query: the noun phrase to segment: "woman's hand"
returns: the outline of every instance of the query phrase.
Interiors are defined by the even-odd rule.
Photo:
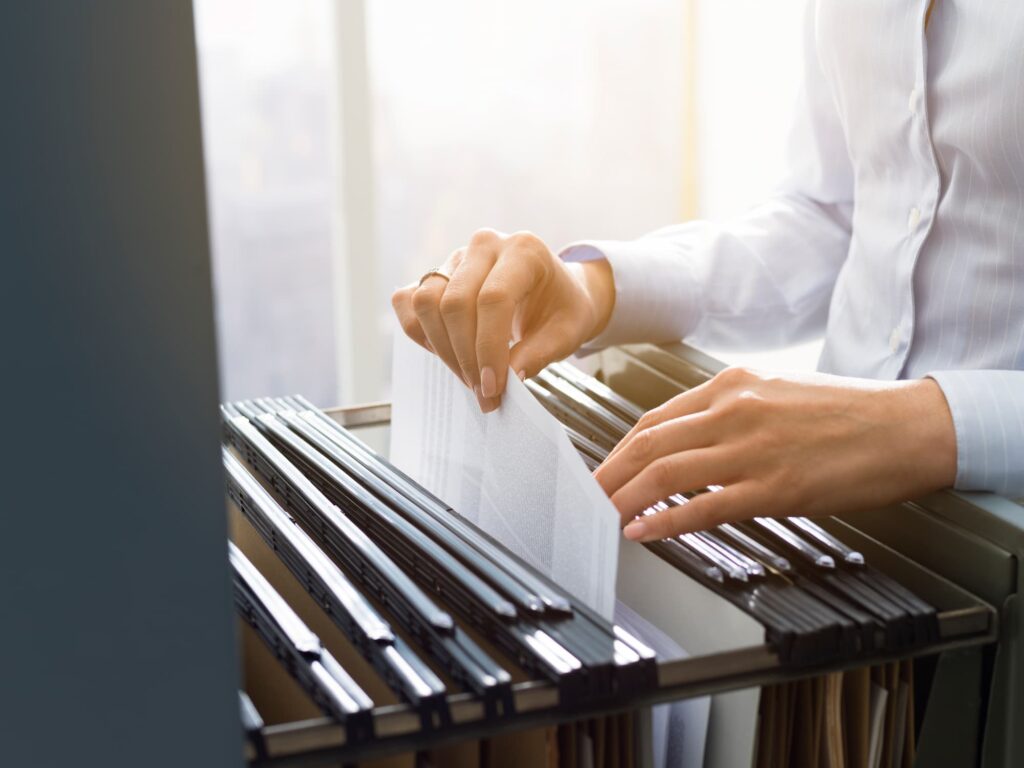
[[[939,385],[931,379],[885,382],[824,375],[771,375],[733,367],[646,414],[594,473],[620,512],[627,539],[654,540],[755,516],[824,515],[884,505],[950,486],[956,475],[956,441],[951,415]],[[684,504],[634,520],[644,509],[674,493],[697,490],[709,486],[723,486],[717,493],[703,493]]]
[[[614,286],[610,266],[603,261],[567,265],[557,258],[539,238],[525,231],[508,235],[485,229],[474,233],[469,245],[452,253],[441,269],[451,280],[435,275],[395,291],[391,302],[407,336],[438,355],[476,394],[484,412],[496,408],[505,389],[509,366],[522,378],[534,375],[549,363],[567,356],[604,329],[614,304]]]

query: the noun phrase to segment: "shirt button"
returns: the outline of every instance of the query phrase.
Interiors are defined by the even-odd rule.
[[[893,329],[889,338],[889,347],[892,353],[896,353],[900,347],[901,341],[901,334],[898,327]]]
[[[908,217],[908,230],[911,232],[916,229],[920,222],[921,218],[921,212],[916,206],[911,208]]]
[[[920,90],[916,87],[911,90],[908,101],[908,107],[911,114],[915,115],[918,113],[920,97]]]

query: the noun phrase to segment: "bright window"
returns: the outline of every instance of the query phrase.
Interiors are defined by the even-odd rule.
[[[324,404],[387,396],[388,358],[358,352],[387,348],[392,325],[388,295],[441,261],[479,226],[533,230],[555,248],[580,237],[630,238],[683,217],[689,183],[696,189],[696,212],[713,218],[733,214],[764,197],[783,171],[781,150],[799,72],[801,2],[759,3],[752,0],[563,1],[381,0],[332,4],[326,0],[196,0],[196,13],[224,397],[229,398],[299,391]]]

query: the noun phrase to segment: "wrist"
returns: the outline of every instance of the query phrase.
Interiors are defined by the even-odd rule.
[[[615,303],[615,286],[612,268],[606,259],[596,259],[591,261],[570,263],[566,265],[585,293],[592,309],[593,323],[586,337],[585,342],[595,338],[604,330],[610,319]]]
[[[952,414],[941,388],[936,381],[927,378],[903,382],[897,391],[900,400],[895,405],[902,413],[899,429],[903,430],[909,456],[922,483],[931,490],[954,486],[957,470],[957,440]]]

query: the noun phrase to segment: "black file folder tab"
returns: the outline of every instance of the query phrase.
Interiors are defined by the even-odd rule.
[[[722,600],[753,618],[743,626],[757,641],[724,639],[721,649],[703,649],[685,658],[658,658],[643,640],[594,613],[386,460],[344,425],[351,419],[387,419],[386,405],[324,412],[297,395],[248,401],[224,406],[225,468],[228,495],[276,557],[315,601],[315,606],[340,628],[352,647],[331,656],[296,623],[273,621],[244,605],[249,624],[264,626],[283,668],[302,670],[301,688],[325,711],[325,718],[262,724],[247,715],[247,755],[254,764],[345,764],[534,725],[551,725],[682,697],[804,677],[821,672],[991,641],[997,631],[993,609],[884,546],[836,522],[799,518],[729,524],[628,550],[629,556],[646,558],[641,573],[656,574],[670,612],[676,590]],[[616,389],[560,362],[526,385],[562,424],[583,461],[595,467],[644,412]],[[367,705],[369,726],[329,709],[329,692],[344,674],[348,666],[370,692],[393,690],[399,704]],[[657,508],[688,503],[693,494],[715,489],[694,489],[662,501]],[[376,676],[388,689],[375,689],[364,675]],[[265,700],[250,692],[267,720]]]
[[[417,502],[382,485],[383,466],[370,473],[366,465],[380,459],[355,441],[330,441],[312,416],[301,418],[287,402],[267,400],[235,404],[235,432],[248,447],[259,449],[251,433],[253,428],[283,455],[268,462],[253,462],[288,501],[300,499],[293,512],[311,528],[320,545],[335,555],[336,538],[320,517],[323,513],[301,501],[312,495],[295,488],[298,482],[281,476],[284,461],[303,473],[328,503],[332,502],[414,579],[446,598],[448,604],[527,671],[556,682],[562,705],[570,707],[581,701],[605,699],[626,690],[654,686],[654,667],[649,655],[638,653],[616,635],[613,626],[587,611],[575,610],[559,589],[518,562],[463,519],[456,536],[451,528],[437,524],[437,513],[452,519],[451,510],[427,512],[422,505],[426,497],[417,492]],[[432,656],[444,662],[446,671],[459,683],[483,696],[492,715],[511,706],[507,674],[455,628],[455,641],[437,637],[413,623],[410,629]],[[519,614],[509,598],[528,599],[530,610]],[[488,548],[496,557],[487,562],[479,555]],[[239,419],[249,419],[251,429],[244,429]],[[356,449],[363,454],[361,463],[354,460]],[[476,574],[469,563],[483,570]]]
[[[423,613],[404,609],[408,597],[380,584],[375,578],[368,576],[365,566],[362,570],[364,581],[371,586],[377,583],[378,596],[394,610],[398,611],[402,624],[425,650],[444,664],[446,672],[456,681],[483,696],[489,712],[496,713],[511,706],[510,675],[461,630],[447,614],[448,621],[442,624],[425,620]],[[321,480],[326,476],[337,480],[340,473],[309,447],[291,436],[282,424],[279,430],[274,416],[266,415],[257,422],[272,435],[283,442],[295,459],[315,468],[309,473]],[[314,530],[320,544],[329,552],[343,561],[348,557],[344,541],[322,516],[324,507],[316,508],[307,504],[295,507],[296,515]],[[381,549],[381,555],[388,558],[381,567],[390,569],[391,583],[410,583],[414,590],[413,597],[422,593],[420,587],[399,567],[404,564],[410,574],[422,573],[422,551],[411,546],[405,549],[390,547],[396,556],[388,557]],[[393,529],[382,527],[375,531],[364,525],[367,537],[377,532],[381,543],[394,543],[400,540]],[[507,620],[511,608],[507,601],[501,600],[489,590],[486,595],[487,600],[496,600],[495,615]],[[350,496],[340,500],[349,514],[355,510]],[[360,489],[359,497],[363,502],[376,504],[368,493]],[[376,511],[386,517],[392,513],[378,507]],[[356,487],[346,477],[344,481],[352,491]],[[352,515],[357,521],[367,523],[367,519]],[[276,463],[279,470],[285,465],[279,459]],[[429,568],[430,575],[435,576],[437,572]]]
[[[850,565],[864,565],[864,558],[862,554],[850,548],[834,536],[808,518],[799,516],[787,518],[787,522],[793,527],[814,539],[827,550],[837,559]]]
[[[727,523],[717,526],[716,531],[729,540],[736,546],[761,562],[767,564],[770,569],[781,574],[790,574],[793,570],[792,566],[788,559],[772,550],[744,532],[736,526]]]
[[[586,392],[564,378],[547,371],[541,371],[535,379],[553,393],[564,396],[566,405],[574,410],[583,418],[589,422],[595,424],[612,436],[620,439],[627,434],[632,427],[632,423],[613,413],[595,400]]]
[[[298,396],[275,401],[279,408],[294,407],[302,419],[313,426],[330,442],[352,461],[341,463],[369,489],[387,502],[392,502],[395,493],[406,500],[393,502],[396,509],[461,559],[481,577],[515,603],[519,609],[532,614],[556,613],[567,614],[572,612],[570,601],[557,590],[545,584],[533,574],[507,560],[503,549],[475,530],[444,503],[425,490],[355,437],[302,398]],[[332,453],[332,458],[338,459],[339,454]],[[355,467],[366,469],[364,474]]]
[[[317,524],[323,535],[331,537],[352,569],[362,573],[381,598],[403,614],[405,621],[425,632],[451,633],[454,628],[454,620],[403,571],[397,567],[369,537],[320,492],[302,471],[268,440],[256,440],[249,436],[248,444],[262,454],[267,464],[274,466],[275,486],[282,490],[288,503]],[[309,460],[311,454],[303,452],[305,446],[272,416],[248,411],[252,426],[269,438],[285,443],[280,448],[291,452],[300,451],[304,460]]]
[[[632,425],[642,417],[644,410],[635,404],[620,395],[597,379],[586,374],[571,364],[559,362],[548,367],[548,371],[574,385],[581,391],[614,413],[628,425]]]
[[[229,541],[229,559],[233,570],[235,602],[240,613],[303,688],[323,711],[345,725],[350,739],[360,742],[373,736],[372,701],[321,645],[317,638],[237,547]],[[252,722],[260,718],[246,696],[242,701],[243,713],[249,720],[248,727],[260,727]]]
[[[278,417],[301,438],[309,443],[309,447],[300,452],[306,457],[313,456],[317,466],[312,472],[319,480],[326,494],[337,490],[342,498],[345,510],[359,522],[364,531],[379,525],[377,540],[405,542],[405,546],[392,548],[395,555],[408,556],[411,569],[421,572],[429,578],[434,591],[465,607],[510,620],[517,618],[516,606],[448,550],[394,509],[407,503],[399,494],[382,483],[333,444],[311,424],[293,412],[286,410],[277,412]],[[533,607],[537,604],[517,589],[517,597]],[[436,525],[432,530],[451,544],[446,532]],[[374,498],[369,489],[373,489],[381,498]],[[326,456],[334,466],[323,461]],[[313,448],[322,455],[315,457]]]
[[[224,451],[224,460],[228,495],[265,541],[278,555],[293,574],[393,690],[417,709],[426,724],[448,721],[448,712],[444,701],[445,685],[394,632],[349,580],[234,457]]]

